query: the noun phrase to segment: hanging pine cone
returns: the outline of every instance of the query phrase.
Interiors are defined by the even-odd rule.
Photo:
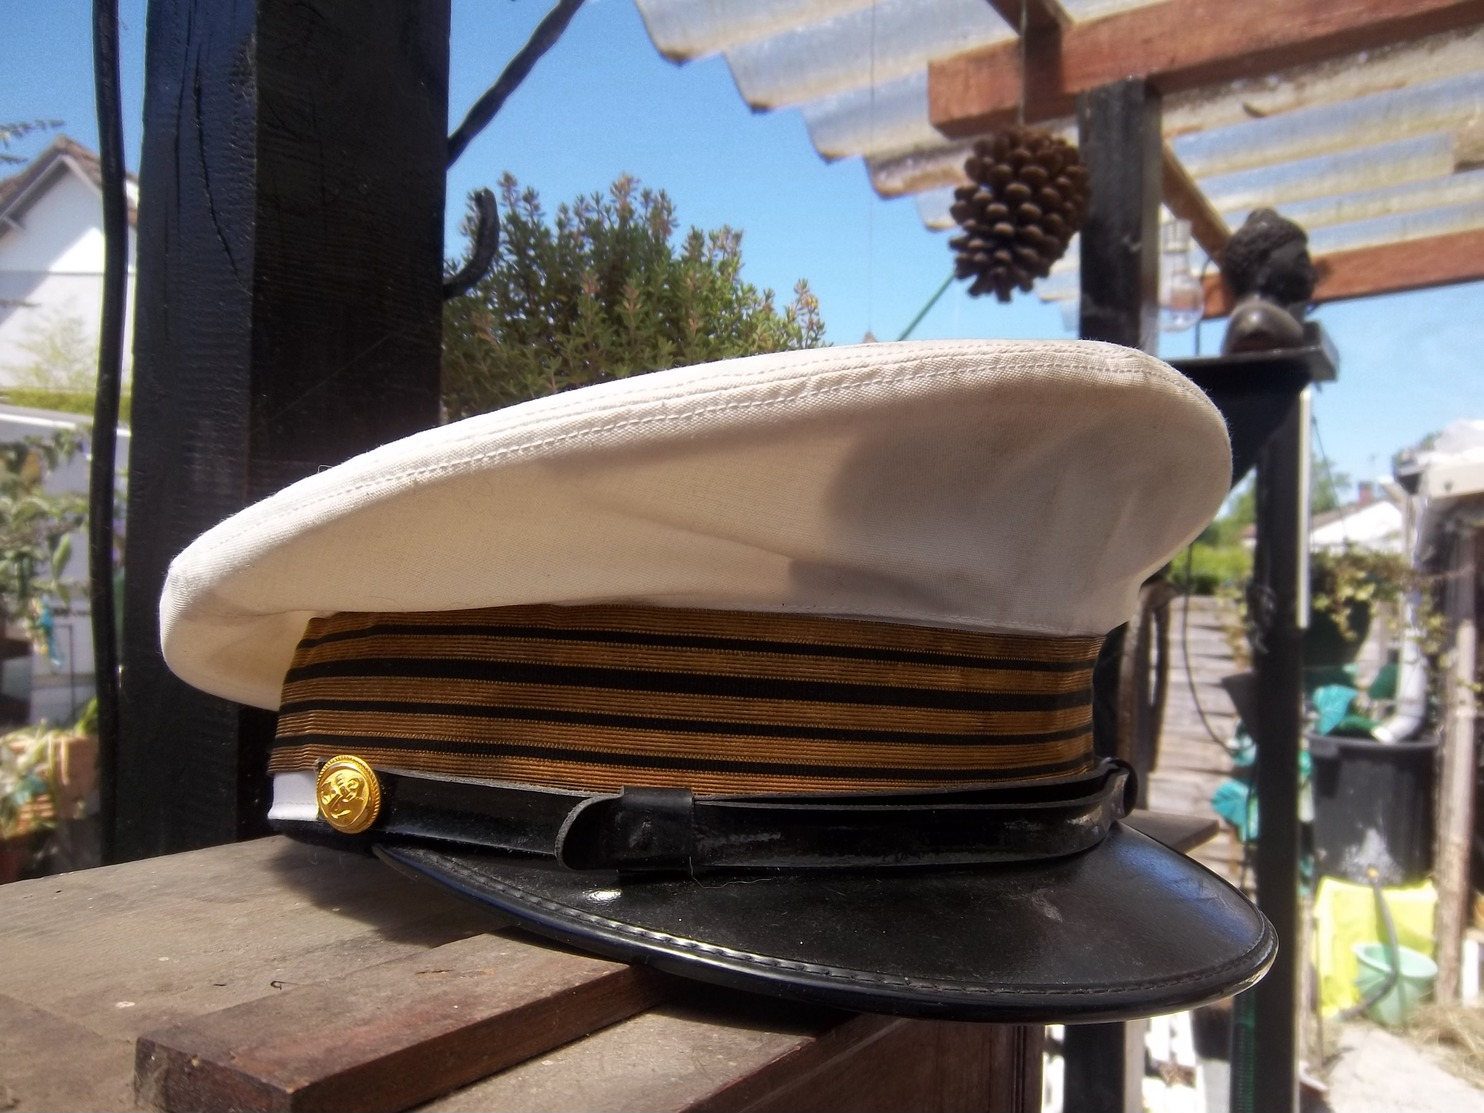
[[[1088,176],[1075,147],[1060,137],[1020,126],[1012,126],[994,135],[977,141],[964,167],[971,183],[957,188],[950,213],[965,230],[948,241],[955,254],[955,277],[975,279],[969,292],[976,297],[993,291],[1001,302],[1009,302],[1013,287],[1029,292],[1035,279],[1047,275],[1081,225],[1088,196]]]

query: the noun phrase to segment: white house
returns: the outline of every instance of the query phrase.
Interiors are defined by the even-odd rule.
[[[0,388],[17,385],[78,389],[91,380],[75,381],[95,359],[100,317],[104,245],[101,206],[101,173],[97,156],[67,137],[59,137],[20,173],[0,181]],[[129,206],[129,302],[125,339],[126,375],[132,335],[137,182],[130,177],[126,187]]]
[[[1402,553],[1405,549],[1404,530],[1403,492],[1392,483],[1384,480],[1377,483],[1360,483],[1356,502],[1334,510],[1314,515],[1310,527],[1310,550],[1340,550],[1351,547],[1386,552]]]
[[[20,173],[0,181],[0,388],[22,386],[91,391],[96,368],[104,257],[101,204],[101,173],[97,155],[66,137],[58,137]],[[93,690],[94,672],[88,601],[85,589],[74,596],[72,613],[56,616],[56,664],[42,656],[0,661],[0,696],[29,700],[31,718],[69,723]],[[87,425],[87,418],[0,403],[0,444]],[[131,177],[127,184],[129,231],[129,302],[125,339],[126,365],[131,350],[137,184]],[[52,490],[87,491],[89,461],[80,455],[48,480]],[[78,535],[64,577],[77,585],[87,580],[86,539]],[[120,428],[117,464],[122,470],[128,455],[128,429]]]

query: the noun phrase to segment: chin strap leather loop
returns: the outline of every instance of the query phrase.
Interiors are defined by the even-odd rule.
[[[696,796],[689,789],[628,787],[612,795],[583,795],[515,786],[443,781],[388,771],[377,772],[384,799],[382,814],[367,836],[378,841],[434,841],[552,856],[571,869],[646,873],[679,871],[775,869],[871,869],[1038,861],[1078,853],[1098,845],[1129,808],[1132,771],[1121,762],[1109,761],[1087,776],[1063,780],[899,793]]]

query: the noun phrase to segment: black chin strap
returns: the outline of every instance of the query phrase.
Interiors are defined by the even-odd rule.
[[[855,795],[694,796],[688,789],[629,787],[614,795],[595,796],[516,787],[446,781],[382,771],[377,773],[386,803],[375,826],[361,838],[372,841],[430,840],[552,856],[571,869],[632,872],[767,869],[887,868],[1002,863],[1061,857],[1096,847],[1128,809],[1134,793],[1132,770],[1112,760],[1074,780],[920,792]]]

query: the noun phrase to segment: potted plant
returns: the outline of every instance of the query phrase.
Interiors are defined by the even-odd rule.
[[[45,850],[44,836],[56,830],[60,822],[82,817],[96,786],[96,736],[90,732],[88,712],[70,729],[51,728],[46,723],[18,728],[0,736],[0,885],[14,880]]]
[[[61,578],[72,553],[71,536],[87,522],[86,496],[72,492],[51,493],[45,486],[46,477],[74,457],[82,448],[82,435],[76,430],[64,429],[47,436],[0,444],[0,604],[6,624],[19,623],[38,652],[50,655],[50,621],[52,600],[65,607],[70,603],[70,586]]]
[[[1303,645],[1304,662],[1307,667],[1337,666],[1353,661],[1366,637],[1377,605],[1396,602],[1414,577],[1409,561],[1400,554],[1350,546],[1337,549],[1321,549],[1310,553],[1310,618]]]
[[[16,880],[33,855],[33,847],[38,835],[52,829],[56,821],[54,774],[55,752],[49,730],[28,730],[14,731],[0,738],[0,884]]]
[[[53,633],[54,613],[70,606],[70,586],[63,577],[72,553],[72,535],[87,522],[87,498],[77,492],[53,492],[47,488],[46,478],[77,455],[82,446],[82,432],[62,428],[51,435],[0,444],[0,661],[29,657],[33,651],[59,665]],[[19,724],[28,720],[30,707],[25,699],[0,693],[0,723]]]

